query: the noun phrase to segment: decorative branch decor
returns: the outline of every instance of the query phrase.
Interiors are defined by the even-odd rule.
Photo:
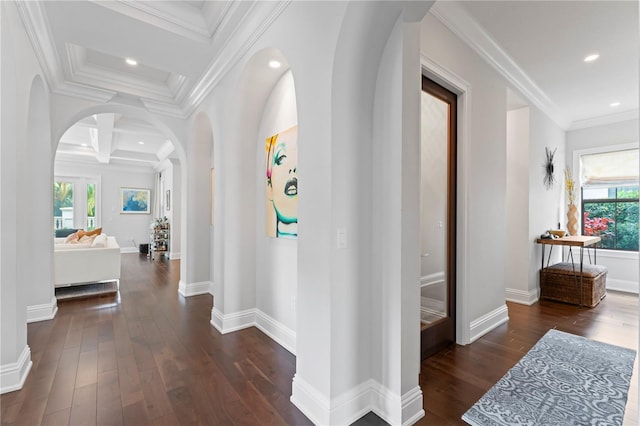
[[[552,152],[549,148],[545,147],[546,156],[546,160],[543,166],[545,169],[544,184],[547,189],[551,189],[555,182],[554,169],[554,158],[557,148],[555,148]]]
[[[564,171],[565,181],[565,185],[567,193],[568,202],[567,219],[567,227],[568,233],[572,236],[578,235],[577,234],[578,216],[577,207],[575,204],[576,193],[576,189],[575,182],[573,178],[572,173],[570,168],[566,167]]]
[[[564,171],[565,179],[565,184],[567,192],[568,200],[568,204],[575,204],[575,195],[576,190],[575,186],[575,182],[573,178],[571,170],[567,167]]]

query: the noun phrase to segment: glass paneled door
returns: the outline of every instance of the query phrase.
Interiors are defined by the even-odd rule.
[[[74,228],[74,192],[73,194],[74,186],[72,182],[61,180],[56,180],[54,183],[54,204],[53,208],[54,230]]]
[[[457,96],[423,76],[421,109],[422,123],[421,146],[420,224],[421,240],[421,281],[420,286],[421,308],[421,359],[425,359],[455,341],[455,296],[456,284],[455,277],[456,251],[455,247],[456,231],[456,106]]]

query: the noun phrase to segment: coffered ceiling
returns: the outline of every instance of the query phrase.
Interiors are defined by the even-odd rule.
[[[16,5],[52,92],[105,103],[115,97],[138,103],[156,114],[184,118],[189,116],[230,68],[234,66],[291,1],[228,0],[208,1],[157,1],[119,0],[37,1],[19,0]],[[444,1],[440,0],[431,12],[509,80],[513,86],[564,128],[569,128],[638,117],[638,1]],[[118,162],[153,165],[172,154],[165,138],[146,123],[112,114],[83,119],[62,138],[59,151],[61,158],[79,158],[97,163]],[[601,58],[590,64],[582,62],[585,55],[597,51]],[[127,59],[136,61],[135,65],[128,64]]]
[[[140,104],[153,113],[182,118],[188,117],[224,75],[242,56],[291,1],[124,1],[118,0],[96,1],[51,1],[17,1],[18,9],[49,86],[54,93],[77,97],[102,103],[117,98]],[[172,155],[174,149],[164,136],[147,123],[114,114],[102,114],[84,119],[68,130],[61,139],[57,155],[59,160],[136,165],[152,167]]]

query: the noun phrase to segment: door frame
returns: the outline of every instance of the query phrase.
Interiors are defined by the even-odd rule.
[[[426,359],[443,349],[451,343],[456,341],[456,332],[455,328],[456,320],[456,260],[457,202],[457,95],[429,78],[423,74],[421,88],[423,93],[446,104],[448,109],[447,120],[447,136],[446,149],[447,153],[446,186],[446,208],[445,251],[446,260],[445,265],[446,316],[425,326],[421,327],[421,359]]]
[[[469,293],[470,283],[469,264],[470,248],[468,235],[469,231],[469,216],[468,212],[469,198],[469,127],[471,88],[471,84],[459,76],[425,55],[421,53],[421,62],[422,74],[454,93],[458,95],[457,110],[457,156],[456,245],[456,322],[455,339],[457,344],[464,345],[471,343],[472,322],[469,318]]]

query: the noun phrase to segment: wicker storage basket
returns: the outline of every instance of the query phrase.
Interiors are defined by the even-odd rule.
[[[559,263],[540,270],[540,280],[541,298],[553,300],[579,305],[580,303],[580,264],[575,264],[575,276],[571,263]],[[607,268],[600,265],[583,265],[582,294],[582,306],[595,307],[606,295],[606,282]]]

